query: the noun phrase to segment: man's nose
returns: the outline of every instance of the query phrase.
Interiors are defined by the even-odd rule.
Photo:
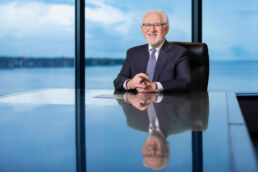
[[[156,27],[153,25],[151,25],[150,30],[152,31],[156,31]]]
[[[157,150],[154,149],[150,150],[150,152],[151,156],[155,156],[156,152],[156,151]]]
[[[152,156],[156,154],[157,150],[157,149],[156,145],[148,145],[148,149]]]

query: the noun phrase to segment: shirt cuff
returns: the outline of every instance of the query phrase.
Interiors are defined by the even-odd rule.
[[[125,90],[129,90],[126,86],[126,84],[129,79],[128,79],[123,83],[123,87]]]
[[[165,96],[161,93],[157,93],[157,98],[156,103],[158,103],[162,102],[162,101],[164,97]]]
[[[161,83],[160,82],[156,82],[157,88],[157,92],[162,92],[164,89]]]
[[[126,103],[130,103],[127,101],[128,92],[125,92],[123,95],[123,99]]]

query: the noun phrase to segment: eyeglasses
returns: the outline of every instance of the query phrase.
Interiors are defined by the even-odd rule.
[[[167,155],[153,155],[147,154],[143,154],[143,158],[144,157],[152,158],[150,157],[157,158],[165,158],[169,156]]]
[[[147,23],[143,23],[142,26],[146,28],[151,28],[152,26],[155,27],[160,27],[164,25],[167,25],[167,23],[157,23],[153,24]]]

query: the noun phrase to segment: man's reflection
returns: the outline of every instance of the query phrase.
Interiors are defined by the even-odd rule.
[[[207,128],[208,120],[208,113],[209,109],[208,104],[208,97],[207,93],[196,93],[198,94],[189,93],[166,95],[154,93],[131,93],[127,92],[123,94],[123,99],[116,99],[122,107],[127,119],[127,123],[130,127],[148,132],[149,132],[149,135],[142,147],[143,161],[144,166],[157,170],[165,167],[168,165],[170,152],[168,144],[166,140],[167,136],[173,134],[182,132],[186,130],[200,131]]]
[[[168,144],[166,140],[166,137],[159,127],[159,121],[157,117],[156,111],[153,103],[159,102],[163,100],[163,95],[159,95],[155,93],[139,93],[135,95],[136,94],[127,93],[125,97],[124,97],[127,102],[131,104],[136,108],[142,111],[147,110],[148,117],[149,121],[149,135],[142,147],[143,161],[144,166],[157,170],[161,169],[167,166],[169,159],[169,149]]]
[[[143,161],[144,166],[157,170],[161,169],[167,166],[169,161],[169,153],[170,153],[168,144],[164,135],[160,132],[156,130],[152,130],[149,135],[142,147]]]
[[[124,97],[127,102],[131,104],[136,108],[140,110],[142,110],[142,111],[147,109],[150,103],[155,102],[157,98],[156,93],[140,93],[136,94],[128,93],[126,95],[126,92]]]

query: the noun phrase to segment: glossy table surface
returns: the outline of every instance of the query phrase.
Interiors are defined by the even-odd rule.
[[[105,171],[153,171],[153,169],[159,169],[163,171],[240,171],[244,169],[250,171],[257,171],[257,164],[251,141],[247,131],[234,95],[230,93],[208,92],[179,93],[169,94],[152,94],[116,93],[112,90],[85,90],[86,97],[75,97],[75,89],[46,89],[0,97],[0,171]]]

